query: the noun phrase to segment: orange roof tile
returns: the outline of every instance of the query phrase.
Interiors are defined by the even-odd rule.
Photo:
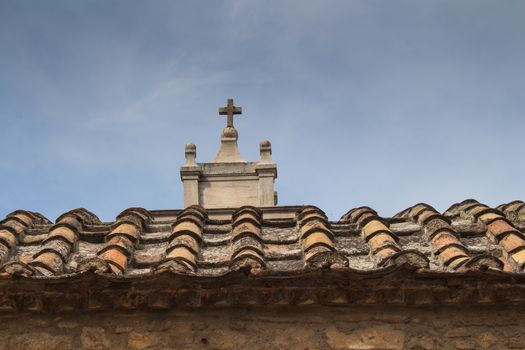
[[[132,289],[143,293],[137,302],[159,308],[159,300],[150,303],[151,293],[169,293],[165,307],[187,303],[194,306],[205,304],[238,303],[256,292],[246,294],[246,288],[255,288],[258,296],[246,303],[288,303],[297,304],[342,302],[365,302],[372,290],[376,291],[374,302],[393,300],[416,303],[418,290],[434,282],[433,297],[438,303],[475,302],[479,287],[484,289],[483,293],[493,293],[493,299],[522,303],[525,287],[525,204],[518,200],[493,209],[472,199],[452,206],[442,214],[427,204],[418,204],[392,217],[381,217],[372,208],[362,207],[351,210],[338,221],[330,221],[320,209],[311,206],[263,208],[245,207],[229,210],[230,220],[211,218],[207,210],[195,205],[184,210],[150,211],[139,208],[130,208],[118,215],[115,221],[103,223],[95,215],[84,209],[75,209],[60,216],[54,224],[39,214],[27,211],[15,211],[0,222],[0,292],[4,301],[0,300],[0,308],[32,309],[29,301],[18,301],[14,295],[26,294],[38,299],[56,293],[79,303],[86,309],[102,308],[121,303],[117,301],[91,300],[93,296],[80,292],[85,286],[106,290],[121,290],[124,285],[133,285]],[[454,298],[447,280],[459,278],[471,295]],[[396,283],[402,285],[395,296],[378,293],[383,289],[392,291]],[[286,218],[275,218],[268,214],[280,211],[293,213]],[[67,292],[59,285],[68,284]],[[485,283],[495,280],[491,288]],[[38,294],[38,288],[48,291]]]

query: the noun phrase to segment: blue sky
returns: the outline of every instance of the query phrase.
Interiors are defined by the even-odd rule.
[[[53,220],[60,214],[75,207],[84,207],[109,221],[128,206],[140,206],[149,209],[181,208],[183,195],[178,169],[184,161],[184,143],[196,143],[198,162],[212,161],[217,151],[225,117],[219,117],[216,109],[232,96],[245,113],[236,120],[241,152],[248,160],[258,160],[258,142],[271,139],[279,173],[276,186],[281,204],[315,204],[335,219],[354,207],[368,204],[385,217],[423,200],[442,211],[454,203],[471,197],[492,206],[525,197],[525,147],[525,2],[512,0],[430,1],[284,1],[132,1],[30,1],[0,0],[0,218],[16,209],[36,210]]]

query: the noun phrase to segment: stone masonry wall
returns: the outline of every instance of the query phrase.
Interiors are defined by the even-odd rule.
[[[60,314],[0,314],[0,349],[144,349],[356,349],[525,349],[525,325],[524,308],[511,307],[455,308],[351,307],[327,307],[313,306],[305,307],[274,309],[224,309],[157,312],[91,312]]]

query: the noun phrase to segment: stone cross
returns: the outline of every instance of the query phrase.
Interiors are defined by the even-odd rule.
[[[227,115],[227,127],[232,127],[233,129],[233,116],[242,114],[242,109],[243,108],[234,106],[234,104],[233,99],[228,99],[227,102],[227,106],[225,107],[220,107],[219,110],[219,115]]]

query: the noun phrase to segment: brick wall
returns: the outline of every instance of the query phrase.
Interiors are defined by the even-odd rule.
[[[158,312],[94,312],[62,314],[0,314],[0,349],[149,349],[345,349],[490,349],[525,348],[525,308],[513,307],[454,308],[450,307],[428,308],[376,307],[312,307],[272,309],[225,309]]]

